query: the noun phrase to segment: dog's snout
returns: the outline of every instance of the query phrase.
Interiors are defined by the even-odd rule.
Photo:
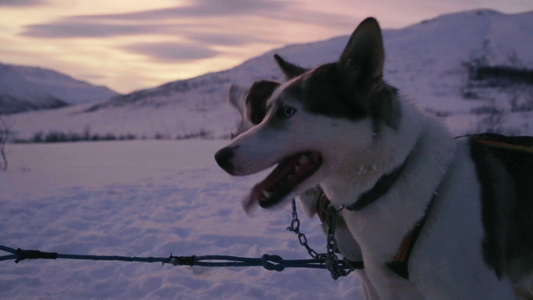
[[[233,170],[234,168],[232,162],[231,164],[231,160],[234,155],[234,148],[232,147],[227,147],[218,151],[215,155],[215,159],[218,165],[228,173],[233,175]]]

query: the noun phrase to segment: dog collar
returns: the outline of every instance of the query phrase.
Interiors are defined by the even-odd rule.
[[[403,172],[411,154],[409,154],[403,163],[398,167],[391,172],[382,176],[377,182],[372,189],[369,190],[362,194],[354,203],[344,207],[348,210],[353,211],[359,211],[365,208],[369,205],[373,203],[387,192]]]

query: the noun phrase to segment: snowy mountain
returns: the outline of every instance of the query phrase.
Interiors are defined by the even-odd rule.
[[[56,97],[64,100],[68,103],[73,105],[85,103],[105,101],[119,94],[105,86],[96,86],[84,81],[78,80],[69,76],[56,71],[37,67],[15,66],[19,73],[29,81],[34,83],[52,95]]]
[[[36,67],[19,66],[4,64],[0,64],[0,113],[11,113],[41,109],[56,108],[84,103],[109,100],[112,97],[118,94],[104,86],[94,86],[86,82],[80,81],[68,76],[55,71]]]
[[[425,109],[443,118],[455,134],[478,131],[497,131],[516,134],[533,134],[533,88],[531,71],[533,67],[533,12],[517,14],[504,14],[487,9],[446,15],[398,30],[383,30],[386,53],[385,80],[413,98]],[[53,111],[17,115],[16,128],[20,138],[29,138],[37,132],[55,131],[123,136],[176,138],[193,137],[226,138],[233,129],[238,115],[227,103],[226,97],[230,84],[248,86],[255,80],[267,78],[284,80],[273,59],[273,54],[277,53],[293,63],[308,67],[337,60],[349,36],[343,36],[319,42],[293,45],[271,51],[251,59],[232,69],[169,83],[153,88],[115,97],[108,101],[93,105],[84,105]]]
[[[27,80],[14,68],[8,65],[0,64],[0,114],[6,114],[32,110],[50,108],[56,108],[68,105],[65,101],[53,96],[37,85]]]

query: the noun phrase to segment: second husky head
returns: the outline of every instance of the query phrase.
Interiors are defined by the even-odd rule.
[[[354,166],[365,166],[373,149],[373,145],[383,131],[393,130],[398,126],[401,113],[396,101],[396,89],[389,86],[382,79],[384,55],[381,31],[376,20],[369,17],[356,28],[338,62],[323,65],[311,70],[306,70],[278,62],[290,80],[284,83],[272,83],[263,87],[262,93],[264,101],[255,102],[258,107],[252,111],[258,115],[258,124],[232,141],[228,146],[218,151],[215,157],[219,165],[230,174],[237,176],[249,175],[266,169],[277,164],[277,166],[268,177],[253,188],[249,197],[249,204],[257,203],[263,207],[270,207],[334,176],[351,176]]]

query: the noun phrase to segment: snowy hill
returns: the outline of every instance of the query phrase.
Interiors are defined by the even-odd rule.
[[[386,53],[385,80],[411,96],[424,108],[443,117],[456,135],[480,130],[501,131],[518,134],[532,134],[533,86],[529,80],[533,66],[533,12],[509,15],[487,10],[479,10],[446,15],[398,30],[384,30],[384,36]],[[157,137],[175,138],[195,136],[220,138],[228,136],[234,126],[237,116],[227,103],[226,95],[230,85],[234,83],[247,86],[257,79],[270,78],[279,80],[283,78],[272,57],[276,52],[290,61],[305,67],[311,67],[321,63],[335,61],[344,48],[348,35],[319,42],[294,45],[270,51],[260,56],[253,58],[230,70],[207,74],[196,78],[168,83],[158,87],[138,91],[94,105],[85,105],[59,110],[17,115],[16,128],[20,138],[29,138],[38,131],[87,132],[103,135],[108,134],[142,137]],[[493,75],[483,77],[480,73]],[[493,112],[500,114],[494,118]]]
[[[67,103],[60,99],[51,95],[35,84],[27,80],[12,67],[8,65],[0,64],[0,114],[6,114],[32,110],[41,109],[62,107],[67,105]]]
[[[78,80],[69,76],[56,71],[37,67],[17,66],[12,66],[17,69],[19,73],[29,81],[34,83],[52,95],[56,97],[64,100],[68,103],[73,105],[85,103],[105,101],[119,94],[105,86],[96,86],[84,81]]]
[[[105,101],[118,94],[106,87],[98,86],[94,86],[86,82],[80,81],[68,76],[55,71],[36,67],[19,66],[4,64],[0,64],[0,113],[11,113],[41,109],[56,108],[84,103],[100,101]]]

